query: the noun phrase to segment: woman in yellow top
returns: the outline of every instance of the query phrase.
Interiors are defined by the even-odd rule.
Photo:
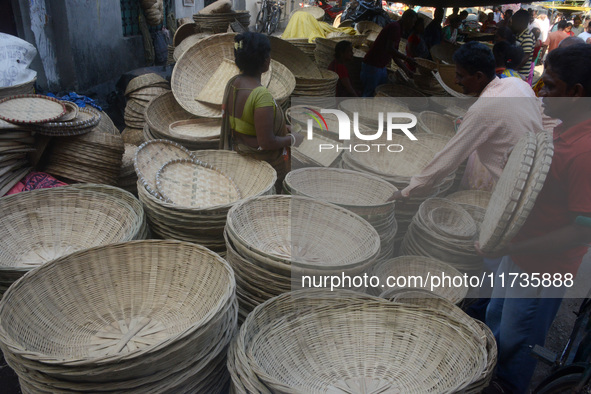
[[[283,179],[290,169],[289,148],[301,142],[304,136],[289,134],[290,129],[286,124],[282,109],[278,106],[267,88],[261,85],[261,75],[269,69],[270,61],[270,41],[264,34],[247,32],[235,36],[235,63],[242,73],[231,79],[226,86],[223,103],[223,120],[220,144],[221,149],[233,150],[241,154],[265,161],[272,165],[277,172],[276,192],[281,193]]]

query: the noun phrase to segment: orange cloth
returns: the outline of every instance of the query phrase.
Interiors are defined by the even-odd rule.
[[[549,33],[548,37],[544,43],[544,45],[548,45],[548,53],[557,48],[562,40],[567,37],[569,37],[569,34],[563,31],[559,30],[557,30],[557,31]]]

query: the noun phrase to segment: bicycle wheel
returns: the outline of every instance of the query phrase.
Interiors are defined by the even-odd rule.
[[[264,3],[262,9],[258,12],[255,24],[255,31],[259,33],[264,33],[266,29],[267,21],[267,10],[265,5]]]
[[[571,390],[573,390],[576,388],[583,378],[583,374],[579,373],[575,373],[559,377],[556,379],[549,382],[538,387],[534,392],[538,394],[561,394],[569,392],[575,392]],[[587,393],[588,388],[586,386],[581,393]]]
[[[277,6],[274,6],[271,14],[269,24],[268,35],[270,35],[274,33],[279,24],[281,17],[281,8]]]

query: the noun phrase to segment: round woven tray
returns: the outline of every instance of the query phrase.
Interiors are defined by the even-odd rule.
[[[167,86],[168,84],[166,80],[158,74],[152,73],[146,73],[132,79],[128,84],[125,91],[126,96],[141,89],[149,87],[155,85],[162,85]]]
[[[230,353],[230,369],[233,365],[243,373],[239,383],[254,386],[257,393],[262,382],[270,391],[319,392],[433,392],[457,392],[479,377],[486,364],[486,350],[478,335],[460,321],[427,308],[392,303],[377,299],[370,300],[347,298],[343,290],[333,302],[316,299],[316,303],[292,297],[290,301],[297,305],[289,309],[278,302],[283,295],[258,306],[243,324],[235,347]],[[289,353],[273,350],[282,345],[291,349]],[[330,377],[320,371],[331,370]],[[367,334],[358,337],[359,331]],[[374,340],[376,335],[383,340]],[[385,377],[396,376],[395,380]]]
[[[156,175],[156,184],[158,192],[166,202],[172,203],[180,206],[204,208],[230,204],[241,199],[241,194],[234,182],[226,175],[213,166],[189,159],[176,159],[163,165]]]
[[[461,277],[462,273],[450,265],[438,260],[429,257],[419,256],[401,256],[396,258],[381,262],[373,268],[372,274],[380,278],[380,283],[386,283],[388,277],[403,277],[407,278],[414,277],[421,277],[423,283],[409,283],[403,288],[421,288],[429,291],[431,284],[428,280],[430,276],[438,276]],[[442,297],[454,304],[457,304],[465,298],[469,287],[443,286],[432,290],[433,293]],[[384,292],[387,288],[385,286],[378,288],[369,287],[368,292],[371,294],[378,295]]]
[[[300,267],[314,269],[343,269],[359,266],[375,259],[380,249],[379,237],[376,231],[368,222],[347,210],[331,204],[305,197],[285,196],[264,196],[246,200],[233,206],[228,213],[226,228],[236,247],[241,245],[258,255],[289,264],[296,264]],[[324,239],[321,243],[317,239]]]
[[[51,136],[74,136],[89,133],[94,127],[98,125],[101,119],[102,115],[100,112],[90,107],[78,108],[76,119],[69,121],[57,121],[39,124],[34,126],[34,128],[39,134]]]
[[[178,138],[194,140],[211,139],[219,139],[221,130],[221,120],[215,119],[200,118],[198,119],[192,119],[176,121],[170,124],[169,129],[170,134]]]
[[[173,56],[174,62],[178,61],[184,52],[205,38],[209,37],[213,34],[209,33],[198,33],[188,37],[182,41],[179,45],[174,48]]]
[[[195,158],[191,152],[179,144],[166,140],[153,140],[143,143],[138,149],[134,158],[134,167],[138,177],[138,181],[145,187],[148,192],[158,198],[162,198],[157,190],[156,179],[156,175],[163,165],[172,160],[177,159],[188,159],[193,160]]]
[[[173,46],[178,47],[184,39],[197,33],[199,29],[198,30],[197,24],[193,22],[194,23],[187,23],[180,26],[178,28],[174,34],[173,41]]]
[[[533,164],[524,189],[520,197],[518,204],[498,246],[504,246],[516,236],[528,217],[543,186],[550,168],[554,151],[552,133],[541,132],[537,134],[537,147]]]
[[[209,104],[197,99],[202,91],[207,85],[224,59],[234,60],[234,40],[235,34],[231,33],[215,35],[201,41],[187,50],[178,60],[172,74],[171,86],[174,96],[179,104],[187,111],[198,116],[214,118],[220,118],[222,113],[221,105]],[[286,66],[282,68],[282,64],[274,63],[271,69],[272,74],[268,88],[275,100],[281,101],[290,96],[295,86],[295,79]]]
[[[489,204],[492,194],[491,192],[478,190],[462,190],[444,197],[459,204],[472,205],[486,210]]]
[[[456,132],[455,124],[454,119],[449,116],[441,114],[431,111],[422,111],[418,116],[418,126],[423,132],[433,134],[438,134],[452,138],[451,137],[455,136]]]
[[[461,98],[465,97],[469,97],[469,95],[464,94],[462,86],[461,86],[456,83],[455,65],[444,65],[440,64],[438,67],[438,70],[435,74],[435,78],[447,93],[455,97]]]
[[[503,238],[503,236],[512,217],[516,210],[522,193],[525,189],[530,172],[532,168],[536,151],[536,136],[532,133],[527,133],[517,144],[514,148],[502,173],[500,178],[495,187],[481,227],[479,241],[481,249],[485,252],[489,252],[495,249]]]
[[[420,74],[427,75],[431,75],[432,71],[438,70],[437,69],[437,63],[434,62],[430,60],[421,58],[416,58],[414,59],[417,64],[417,68],[418,68]]]
[[[62,391],[98,391],[107,384],[114,391],[144,390],[184,392],[183,388],[193,387],[200,392],[211,384],[201,377],[194,379],[200,371],[224,381],[223,375],[212,369],[217,366],[222,372],[226,348],[236,328],[235,282],[231,267],[217,255],[198,245],[173,241],[137,241],[93,248],[71,254],[48,264],[22,279],[7,292],[0,306],[0,345],[9,363],[26,382],[37,390]],[[115,383],[112,378],[115,372],[119,378]],[[70,308],[55,308],[63,303]],[[166,256],[166,264],[162,264],[162,256]]]
[[[66,112],[64,115],[57,119],[60,122],[73,121],[77,117],[79,109],[78,105],[72,102],[68,101],[62,101],[62,102],[66,108]]]
[[[50,122],[59,118],[66,113],[65,105],[59,100],[48,96],[31,94],[29,95],[21,95],[9,97],[0,100],[0,119],[4,120],[11,123],[26,124],[33,124]]]

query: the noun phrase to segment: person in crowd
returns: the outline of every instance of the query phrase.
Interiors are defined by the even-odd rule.
[[[538,62],[542,55],[540,52],[543,47],[543,43],[541,39],[540,38],[541,34],[541,30],[537,27],[534,27],[531,32],[534,37],[534,47],[533,58],[534,60],[533,65],[535,66]]]
[[[503,19],[502,14],[502,13],[499,7],[494,7],[494,22],[498,24]]]
[[[459,7],[453,7],[452,12],[450,15],[448,15],[444,23],[444,27],[450,24],[452,18],[459,16]]]
[[[290,134],[281,107],[277,105],[268,89],[261,85],[261,75],[269,69],[271,48],[268,37],[259,33],[246,32],[238,35],[234,38],[234,48],[235,62],[240,71],[239,75],[233,78],[227,83],[224,95],[222,127],[220,138],[220,149],[233,150],[243,155],[266,161],[275,168],[278,177],[276,187],[279,194],[283,180],[290,169],[289,150],[290,146],[296,146],[304,139],[302,134]]]
[[[579,34],[578,37],[584,40],[586,43],[591,44],[591,21],[588,21],[587,27],[586,28],[584,32]]]
[[[481,32],[483,33],[487,33],[492,34],[496,32],[496,23],[494,20],[494,12],[493,14],[492,12],[488,14],[487,19],[483,24],[481,27]]]
[[[580,16],[578,15],[573,18],[573,26],[571,30],[571,31],[574,35],[575,36],[579,36],[584,30],[583,26],[582,25],[582,20]]]
[[[358,97],[357,93],[353,87],[350,80],[349,73],[346,63],[353,59],[353,44],[349,41],[345,40],[338,42],[335,48],[334,60],[328,65],[328,70],[336,72],[339,77],[337,84],[336,93],[337,97]]]
[[[567,22],[567,24],[564,30],[570,37],[574,37],[576,35],[572,32],[573,24],[571,22]]]
[[[544,43],[544,45],[548,47],[547,52],[548,54],[557,48],[561,41],[570,36],[565,31],[567,23],[564,19],[558,22],[557,30],[548,34],[548,37]]]
[[[506,41],[510,43],[511,44],[515,44],[516,42],[516,38],[512,31],[509,27],[500,27],[502,28],[497,28],[494,39],[495,42]]]
[[[442,24],[444,13],[444,9],[441,7],[437,7],[434,12],[433,19],[430,23],[426,26],[424,34],[424,39],[426,44],[429,49],[435,45],[440,44],[443,38]]]
[[[386,68],[393,60],[410,78],[413,74],[404,63],[405,62],[414,66],[416,62],[398,50],[401,37],[404,33],[408,34],[411,30],[416,22],[417,16],[416,12],[411,9],[407,9],[403,14],[400,20],[392,22],[382,29],[378,36],[365,56],[362,63],[361,75],[360,75],[363,86],[363,97],[370,97],[374,95],[375,88],[379,85],[387,83],[387,72]]]
[[[558,47],[559,48],[566,48],[572,45],[581,44],[585,42],[579,37],[567,37],[561,41]],[[544,83],[542,78],[541,78],[532,86],[532,90],[533,89],[535,94],[539,97],[541,91],[544,86]]]
[[[411,58],[429,58],[429,49],[423,37],[424,31],[424,19],[418,18],[408,38],[406,48],[406,55]],[[409,64],[408,66],[410,70],[415,71],[415,67]]]
[[[486,315],[486,323],[495,335],[499,351],[496,376],[484,393],[506,393],[517,394],[526,393],[537,362],[531,354],[531,348],[536,345],[543,345],[548,331],[555,317],[567,288],[566,279],[576,275],[591,238],[590,229],[574,224],[577,216],[591,216],[591,115],[585,102],[591,95],[591,75],[588,71],[588,66],[591,62],[591,46],[583,43],[564,47],[560,47],[547,55],[543,77],[544,86],[541,92],[545,114],[563,122],[553,130],[553,157],[545,182],[525,223],[509,245],[487,256],[492,258],[503,256],[497,275],[503,274],[507,277],[514,275],[562,278],[548,286],[521,285],[517,286],[495,286]],[[481,254],[480,247],[476,242],[475,247]]]
[[[496,65],[495,73],[499,78],[516,77],[521,79],[520,74],[515,70],[521,63],[523,55],[523,50],[518,46],[509,44],[507,41],[502,41],[495,44],[493,48],[493,54],[495,59]]]
[[[527,28],[530,16],[526,10],[519,10],[513,15],[511,28],[516,37],[516,42],[522,49],[524,53],[524,56],[520,65],[519,66],[518,71],[524,79],[528,79],[533,59],[533,53],[535,44],[533,35]]]
[[[511,9],[507,9],[504,14],[503,16],[503,20],[498,23],[497,24],[497,28],[506,27],[510,27],[511,25],[511,20],[513,15],[513,11]]]
[[[450,24],[443,28],[443,41],[453,44],[457,43],[460,23],[461,25],[461,20],[459,16],[451,18]]]
[[[506,154],[517,142],[525,132],[543,130],[540,107],[530,86],[519,78],[497,78],[495,71],[495,59],[492,52],[486,45],[476,42],[468,42],[457,50],[453,57],[456,67],[456,82],[463,87],[464,93],[479,97],[477,101],[469,108],[456,134],[425,168],[421,173],[412,177],[409,186],[401,191],[397,191],[392,198],[396,199],[427,195],[433,191],[443,180],[470,156],[477,160],[484,173],[473,173],[468,165],[465,176],[467,188],[491,191],[499,177],[505,164]],[[519,105],[511,105],[511,101],[507,97],[520,97]]]
[[[544,13],[542,13],[538,16],[537,21],[537,25],[539,28],[541,32],[540,38],[543,43],[547,38],[550,28],[550,22],[547,15]]]

